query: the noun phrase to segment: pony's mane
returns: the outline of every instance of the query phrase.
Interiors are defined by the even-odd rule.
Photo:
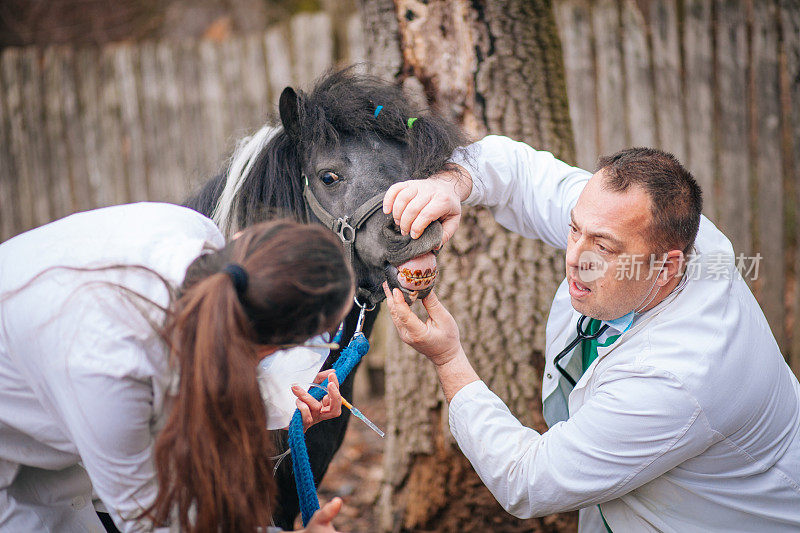
[[[233,227],[233,214],[238,208],[238,194],[242,186],[245,177],[250,174],[256,162],[258,154],[262,151],[270,140],[281,130],[276,127],[265,125],[253,135],[242,139],[238,142],[230,161],[221,193],[211,216],[212,219],[227,237],[239,230]]]
[[[213,218],[227,238],[243,227],[277,216],[286,216],[305,222],[308,217],[302,196],[302,162],[310,151],[319,148],[335,148],[342,137],[358,137],[369,133],[376,134],[383,140],[405,144],[408,148],[409,179],[424,178],[444,168],[455,149],[466,144],[466,138],[455,125],[425,109],[415,108],[400,88],[381,79],[356,73],[353,66],[331,73],[321,78],[310,93],[297,91],[299,125],[296,137],[292,137],[281,127],[265,126],[253,135],[239,142],[225,173],[209,183],[196,199],[187,204],[207,214],[213,209]],[[416,117],[412,129],[407,126],[408,118]],[[377,106],[383,106],[377,118],[374,113]],[[201,204],[213,198],[212,206]]]

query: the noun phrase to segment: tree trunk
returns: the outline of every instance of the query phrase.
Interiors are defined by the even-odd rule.
[[[568,109],[560,43],[551,4],[546,0],[429,0],[361,0],[368,60],[379,65],[375,74],[392,75],[409,88],[416,86],[427,102],[460,123],[476,139],[488,133],[503,134],[549,151],[567,162],[574,161],[574,147]],[[441,273],[436,290],[460,325],[463,347],[482,379],[503,399],[524,424],[543,432],[546,428],[540,412],[545,323],[553,295],[564,274],[563,254],[536,241],[526,240],[501,228],[484,209],[468,209],[459,230],[440,256]],[[382,528],[387,531],[574,531],[577,517],[574,513],[522,521],[503,512],[454,443],[447,424],[447,406],[432,367],[420,355],[402,344],[395,335],[387,352],[387,402],[389,413],[384,485],[380,501]]]

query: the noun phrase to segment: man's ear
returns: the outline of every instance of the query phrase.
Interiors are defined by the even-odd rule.
[[[672,250],[667,253],[664,263],[662,271],[659,275],[658,282],[659,286],[664,286],[671,280],[681,273],[686,259],[682,251],[678,250]]]
[[[297,94],[292,87],[286,87],[282,92],[279,99],[279,114],[284,129],[292,138],[297,139],[299,136],[299,99]]]

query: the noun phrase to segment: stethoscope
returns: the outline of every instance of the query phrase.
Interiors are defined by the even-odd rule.
[[[554,359],[554,366],[571,385],[573,388],[577,382],[573,379],[567,371],[559,365],[559,361],[574,349],[579,342],[586,340],[592,340],[596,339],[601,335],[609,328],[609,324],[605,324],[600,327],[597,332],[590,334],[586,332],[583,327],[583,323],[587,317],[582,314],[577,323],[577,335]]]
[[[554,359],[554,365],[564,378],[574,387],[577,383],[567,371],[559,365],[559,361],[574,349],[577,344],[585,340],[593,340],[599,338],[609,327],[608,323],[603,325],[593,334],[589,334],[583,329],[583,324],[587,316],[581,315],[577,323],[577,335]],[[656,294],[654,294],[648,298],[659,277],[656,276],[648,294],[645,298],[646,302],[644,301],[634,309],[635,312],[646,307],[652,301]],[[682,290],[688,280],[687,276],[683,276],[677,287],[673,291],[673,292]]]

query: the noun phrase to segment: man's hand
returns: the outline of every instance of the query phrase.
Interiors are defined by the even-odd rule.
[[[460,389],[471,383],[480,379],[470,364],[460,343],[457,324],[450,314],[439,301],[433,291],[422,302],[430,316],[424,323],[411,311],[399,289],[389,292],[388,284],[384,283],[383,287],[385,292],[392,319],[403,341],[424,355],[434,363],[445,397],[449,403]]]
[[[425,356],[437,366],[441,366],[453,359],[458,353],[462,351],[457,324],[452,316],[441,303],[433,291],[421,301],[430,316],[424,324],[411,310],[399,288],[390,293],[388,284],[384,283],[383,287],[386,295],[391,317],[399,333],[401,340]]]
[[[296,404],[301,413],[303,422],[304,431],[313,425],[321,421],[326,420],[340,416],[342,405],[342,398],[339,389],[339,383],[334,369],[319,372],[313,382],[319,384],[328,378],[328,394],[318,401],[300,386],[296,385],[292,386],[292,391],[297,397]]]
[[[441,221],[443,229],[442,244],[446,243],[458,228],[462,213],[461,204],[469,195],[472,185],[469,175],[462,167],[457,169],[440,172],[427,179],[406,181],[394,184],[387,191],[384,197],[383,208],[384,213],[393,215],[394,220],[401,229],[402,234],[409,234],[414,239],[419,238],[430,223],[437,220]]]
[[[306,533],[337,533],[331,521],[337,516],[343,505],[341,498],[336,497],[316,511],[305,528],[299,531]]]

